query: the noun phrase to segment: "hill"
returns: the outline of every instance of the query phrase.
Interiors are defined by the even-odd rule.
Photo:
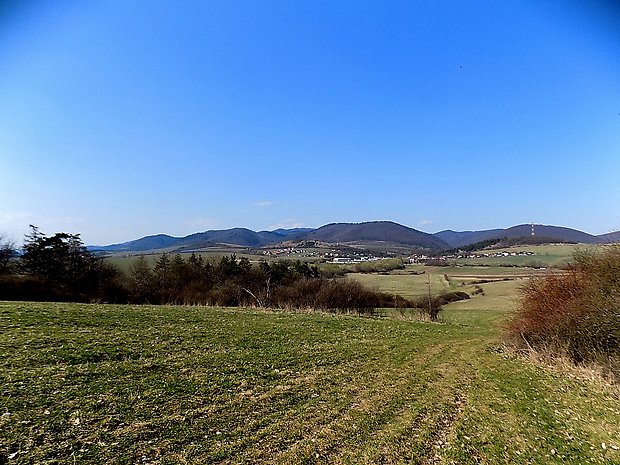
[[[434,236],[444,241],[454,248],[468,245],[481,242],[490,239],[495,238],[495,236],[505,230],[502,229],[490,229],[492,230],[470,231],[460,231],[446,230],[435,233]]]
[[[211,246],[218,244],[237,245],[251,247],[259,247],[276,242],[282,241],[286,236],[282,234],[267,231],[257,232],[244,228],[234,228],[225,230],[213,230],[200,233],[196,233],[185,237],[176,245],[182,249],[200,248]]]
[[[506,238],[512,239],[532,237],[532,224],[523,224],[504,229],[497,229],[477,231],[467,231],[459,232],[448,230],[435,233],[435,236],[445,241],[453,248],[464,247],[481,242]],[[602,241],[599,237],[574,229],[563,227],[547,225],[534,224],[534,238],[544,238],[544,242],[564,242],[594,244]],[[535,241],[540,244],[540,239]]]
[[[577,230],[570,228],[546,225],[540,225],[534,224],[534,230],[535,236],[538,236],[548,238],[552,240],[555,239],[562,242],[568,242],[592,244],[598,242],[596,236]],[[506,229],[503,233],[504,236],[510,238],[524,237],[531,236],[532,228],[532,224],[523,224]]]
[[[373,221],[375,222],[353,223],[335,223],[323,226],[305,235],[303,239],[315,240],[333,243],[346,243],[382,241],[394,244],[404,244],[422,248],[435,249],[443,249],[449,247],[446,242],[430,234],[426,233],[389,221]]]
[[[157,235],[147,236],[136,240],[105,246],[90,246],[89,250],[93,251],[114,252],[141,252],[166,248],[174,246],[182,239],[163,234],[159,234]]]
[[[329,243],[345,243],[382,242],[413,247],[440,250],[448,247],[447,243],[429,234],[389,221],[377,221],[361,223],[334,223],[317,229],[307,228],[279,229],[272,231],[264,231],[256,232],[246,228],[235,228],[223,230],[212,230],[193,234],[180,238],[163,235],[149,236],[129,242],[104,246],[91,247],[91,250],[111,253],[120,252],[143,252],[151,250],[172,249],[180,251],[197,249],[219,245],[226,245],[258,248],[287,241],[314,240]]]
[[[288,234],[266,231],[257,232],[244,228],[233,228],[224,230],[212,230],[193,234],[183,237],[173,237],[165,235],[148,236],[137,240],[106,246],[100,246],[90,247],[91,250],[111,253],[120,252],[141,252],[172,248],[176,250],[186,250],[203,248],[220,244],[250,247],[259,247],[276,242],[283,241]]]
[[[300,235],[304,235],[314,230],[314,228],[298,228],[284,229],[280,228],[270,232],[282,235],[283,236]]]
[[[616,243],[620,242],[620,231],[615,231],[617,232],[613,232],[596,236],[600,242],[605,244],[612,243]]]
[[[445,230],[431,235],[391,221],[374,221],[358,223],[332,223],[316,229],[308,228],[277,229],[273,231],[264,231],[256,232],[246,228],[234,228],[223,230],[212,230],[196,233],[183,237],[175,237],[163,234],[148,236],[136,240],[105,246],[92,246],[88,248],[93,251],[110,253],[127,252],[143,252],[161,250],[172,250],[185,251],[217,246],[229,246],[257,248],[284,243],[309,240],[330,244],[344,244],[376,250],[386,247],[395,246],[404,253],[413,248],[441,250],[465,247],[485,241],[502,239],[531,238],[532,224],[523,224],[504,229],[494,229],[475,231],[461,231]],[[563,242],[592,244],[597,243],[620,242],[620,232],[596,236],[570,228],[546,225],[534,225],[536,243],[545,242]]]

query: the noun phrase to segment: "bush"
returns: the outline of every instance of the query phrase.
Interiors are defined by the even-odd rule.
[[[483,296],[485,295],[484,289],[480,286],[479,285],[475,285],[475,289],[472,293],[472,295],[477,295],[479,294]]]
[[[533,278],[521,288],[521,303],[507,330],[507,337],[514,344],[522,348],[532,349],[550,356],[566,355],[576,364],[598,363],[608,367],[620,375],[617,369],[620,356],[620,246],[609,246],[597,252],[587,251],[577,251],[574,255],[574,265],[562,273],[552,273],[543,277]]]
[[[69,296],[51,285],[44,279],[37,277],[13,275],[0,276],[0,300],[42,301],[66,301],[71,300]]]
[[[242,292],[240,287],[230,282],[226,282],[217,286],[209,292],[207,302],[209,305],[229,307],[238,306],[242,304]]]
[[[347,311],[354,310],[361,314],[371,314],[374,308],[393,306],[395,301],[393,297],[365,288],[360,282],[344,279],[305,278],[297,281],[289,286],[278,288],[274,295],[274,305],[283,308],[293,308],[298,309],[309,308],[332,311]]]
[[[466,292],[460,291],[454,291],[450,292],[445,292],[441,294],[433,296],[426,296],[420,297],[411,302],[412,307],[419,309],[428,314],[428,316],[432,321],[436,321],[439,313],[442,309],[442,306],[454,302],[462,300],[470,299],[470,297]]]
[[[389,259],[385,259],[356,263],[347,267],[347,270],[358,273],[386,273],[393,270],[403,269],[405,268],[405,264],[403,260],[399,258],[391,258]]]
[[[347,271],[343,266],[335,264],[330,263],[326,263],[321,265],[320,269],[320,273],[322,277],[329,278],[342,277],[346,275]]]

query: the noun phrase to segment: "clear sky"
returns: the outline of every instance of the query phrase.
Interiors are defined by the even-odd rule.
[[[0,3],[0,232],[20,243],[31,222],[49,234],[60,231],[80,233],[86,244],[109,244],[158,233],[180,236],[204,230],[246,227],[257,230],[389,219],[423,231],[486,229],[532,222],[572,227],[596,234],[620,230],[620,10],[612,1],[439,1],[323,1],[201,0],[191,1],[9,1]]]

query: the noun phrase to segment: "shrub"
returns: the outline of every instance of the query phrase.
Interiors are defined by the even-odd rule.
[[[403,269],[405,268],[405,264],[403,260],[399,258],[391,258],[389,259],[385,259],[356,263],[347,267],[348,270],[359,273],[386,273],[393,270]]]
[[[479,294],[483,296],[485,295],[484,289],[480,286],[479,285],[475,285],[475,289],[472,293],[472,295],[477,295]]]
[[[447,292],[440,294],[437,298],[441,305],[443,305],[463,300],[467,300],[471,298],[466,292],[460,291],[453,291],[451,292]]]
[[[0,300],[44,301],[68,301],[72,300],[70,295],[63,292],[44,279],[39,277],[14,275],[0,276]]]
[[[618,373],[617,367],[620,356],[620,246],[615,245],[598,251],[577,251],[574,255],[574,264],[563,273],[551,273],[543,277],[533,278],[520,289],[521,297],[520,305],[507,330],[507,338],[518,347],[532,349],[550,356],[566,355],[576,364],[598,363],[608,367]]]
[[[411,302],[412,307],[419,309],[428,315],[431,321],[436,321],[439,313],[442,309],[442,306],[454,302],[462,300],[470,299],[470,297],[466,292],[458,291],[453,291],[451,292],[445,292],[441,294],[433,296],[423,296],[416,299]]]
[[[345,276],[347,272],[345,268],[339,265],[330,263],[326,263],[321,265],[320,269],[320,273],[322,277],[328,278],[332,278]]]
[[[238,286],[230,282],[226,282],[215,287],[208,295],[207,303],[211,305],[230,307],[239,306],[242,302],[241,288]]]
[[[311,308],[330,311],[349,310],[354,310],[361,314],[370,314],[374,308],[394,305],[393,297],[365,288],[361,283],[352,280],[342,279],[306,278],[297,281],[289,286],[278,288],[274,295],[274,305],[285,308]]]

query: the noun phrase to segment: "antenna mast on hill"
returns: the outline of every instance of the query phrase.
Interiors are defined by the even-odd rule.
[[[534,225],[532,222],[531,227],[531,236],[534,237],[535,235]]]

